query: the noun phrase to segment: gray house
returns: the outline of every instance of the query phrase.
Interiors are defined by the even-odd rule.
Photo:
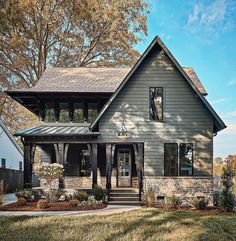
[[[125,197],[132,199],[132,192],[136,190],[141,201],[142,193],[150,186],[154,188],[157,196],[165,197],[175,194],[183,197],[198,196],[212,196],[213,183],[212,176],[213,154],[213,137],[226,126],[205,98],[207,93],[193,69],[181,67],[158,36],[156,37],[133,67],[127,68],[48,68],[34,88],[16,90],[6,92],[13,98],[38,116],[41,121],[41,125],[20,131],[14,135],[21,136],[24,143],[24,180],[25,186],[31,186],[32,170],[35,148],[40,147],[42,154],[41,161],[62,163],[65,167],[64,178],[59,182],[60,187],[77,189],[84,188],[90,189],[97,183],[107,190],[109,200],[114,201],[116,197],[115,193],[125,193],[117,200],[126,201]]]

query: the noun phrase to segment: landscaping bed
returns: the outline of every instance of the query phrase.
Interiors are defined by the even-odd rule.
[[[3,206],[0,206],[0,211],[84,211],[91,210],[102,209],[107,207],[107,204],[103,203],[98,204],[94,205],[84,206],[71,207],[70,203],[65,201],[58,201],[56,202],[51,203],[53,204],[49,204],[49,207],[44,209],[41,209],[37,208],[37,202],[27,202],[26,205],[22,206],[17,206],[17,204],[15,203],[8,204]]]

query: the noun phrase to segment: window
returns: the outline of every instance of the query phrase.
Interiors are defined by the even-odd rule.
[[[82,123],[84,122],[84,116],[83,103],[74,103],[74,111],[73,122]]]
[[[59,122],[63,123],[70,122],[69,113],[69,104],[67,103],[60,103],[59,106]]]
[[[164,172],[165,176],[178,176],[178,144],[172,143],[167,143],[169,144],[164,144]]]
[[[192,176],[193,174],[193,144],[191,143],[181,143],[179,148],[180,150],[180,176]]]
[[[97,115],[97,103],[88,103],[88,123],[91,123],[96,119]]]
[[[164,146],[164,175],[167,176],[193,176],[193,144],[191,143],[180,143],[179,145],[176,143],[165,143]]]
[[[49,103],[45,104],[45,122],[54,122],[56,121],[55,114],[54,104],[52,103]]]
[[[82,150],[81,149],[80,162],[80,176],[90,176],[91,174],[91,164],[89,150],[84,150],[86,149]]]
[[[149,111],[150,119],[153,120],[158,121],[162,121],[163,119],[163,88],[161,87],[151,87],[149,93],[149,103],[150,101]]]
[[[21,172],[23,168],[22,167],[22,161],[19,161],[19,169]]]
[[[6,160],[7,159],[3,158],[1,160],[1,166],[2,168],[6,168]]]

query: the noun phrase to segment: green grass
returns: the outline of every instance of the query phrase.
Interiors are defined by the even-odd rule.
[[[0,217],[0,241],[14,240],[19,241],[34,241],[43,240],[48,241],[52,240],[59,241],[87,240],[91,241],[96,240],[100,241],[119,240],[136,241],[148,240],[163,241],[168,240],[175,241],[179,240],[188,241],[200,240],[215,241],[236,240],[236,214],[230,213],[212,214],[214,213],[201,213],[186,211],[168,211],[157,209],[141,209],[133,211],[109,216],[67,216],[45,217]]]

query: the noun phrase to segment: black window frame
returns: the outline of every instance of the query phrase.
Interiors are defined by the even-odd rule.
[[[70,103],[66,101],[61,101],[58,105],[58,122],[61,123],[67,123],[71,122],[70,113]],[[63,110],[67,110],[68,114],[68,119],[67,121],[63,121],[60,119],[61,115],[61,111]],[[67,107],[66,108],[62,108],[61,105],[65,105],[66,103]]]
[[[6,158],[1,158],[1,166],[2,168],[6,168]]]
[[[194,167],[193,163],[194,165],[194,143],[188,142],[184,142],[179,143],[179,176],[184,176],[188,177],[190,176],[194,176],[194,170],[193,165]],[[192,175],[181,175],[181,155],[180,157],[181,153],[181,149],[180,151],[181,145],[192,145],[192,169],[191,167],[192,171]]]
[[[179,152],[178,143],[164,143],[164,176],[169,177],[179,177],[178,176],[179,172],[178,174],[179,162],[178,164],[179,160]],[[176,145],[177,147],[177,167],[176,172],[177,170],[177,175],[173,175],[173,176],[172,175],[168,175],[165,173],[166,167],[166,163],[165,159],[166,161],[166,157],[165,146],[167,145]]]
[[[149,110],[149,119],[150,121],[159,122],[163,122],[164,120],[164,87],[162,86],[157,86],[153,87],[149,87],[149,107],[148,112]],[[163,90],[161,91],[162,95],[162,100],[161,104],[162,118],[160,119],[153,119],[151,115],[151,110],[150,112],[151,108],[151,89],[155,88],[153,89],[157,89],[156,88]]]

